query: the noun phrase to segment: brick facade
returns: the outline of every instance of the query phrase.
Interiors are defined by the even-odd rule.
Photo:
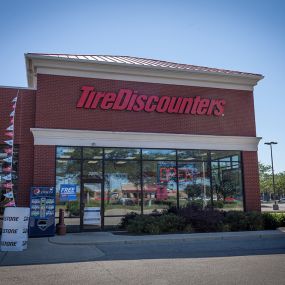
[[[195,87],[161,84],[122,81],[47,75],[38,74],[38,83],[35,126],[39,128],[52,128],[113,131],[154,132],[211,135],[242,136],[256,136],[255,125],[253,95],[251,91],[234,90],[213,88]],[[84,85],[96,86],[97,91],[117,92],[120,88],[128,88],[138,91],[139,94],[165,96],[185,96],[189,97],[200,96],[204,98],[225,99],[226,101],[224,117],[209,116],[199,116],[184,114],[154,113],[122,111],[76,109],[76,103],[81,94],[80,89]]]
[[[253,95],[251,91],[234,90],[213,88],[184,86],[161,84],[72,77],[37,74],[37,90],[20,89],[19,98],[15,121],[15,143],[19,145],[19,189],[17,197],[18,206],[27,206],[29,202],[29,190],[32,185],[51,186],[55,185],[55,146],[34,146],[30,127],[43,128],[109,131],[134,132],[174,133],[208,135],[256,137]],[[136,90],[139,94],[165,96],[179,96],[192,97],[199,96],[206,98],[226,100],[225,115],[221,117],[180,114],[156,113],[121,111],[76,109],[76,103],[81,94],[80,90],[83,85],[95,86],[97,91],[117,92],[121,87]],[[243,161],[245,201],[246,210],[260,210],[257,152],[242,152]],[[6,139],[4,135],[5,128],[9,125],[9,115],[11,111],[12,104],[8,103],[17,95],[17,88],[0,88],[0,112],[1,120],[0,129],[2,140]]]
[[[243,171],[244,175],[243,176],[244,187],[245,203],[245,210],[248,211],[260,211],[261,209],[259,189],[259,178],[258,163],[257,152],[248,151],[244,151],[243,153],[242,151]]]
[[[38,145],[34,146],[34,180],[33,178],[34,185],[49,186],[54,186],[55,184],[55,146],[47,146]]]

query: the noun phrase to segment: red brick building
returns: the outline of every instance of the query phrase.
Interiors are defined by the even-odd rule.
[[[15,145],[18,149],[17,168],[16,202],[18,206],[29,206],[29,191],[31,186],[57,186],[57,208],[64,208],[71,225],[79,225],[84,229],[84,207],[101,206],[102,224],[116,225],[120,218],[131,210],[146,213],[173,205],[181,206],[190,201],[213,205],[219,204],[226,209],[260,210],[257,148],[259,140],[256,136],[253,89],[262,75],[131,57],[109,56],[88,56],[41,54],[25,54],[29,88],[0,87],[1,131],[3,142],[5,130],[9,123],[9,103],[19,92],[15,118]],[[60,198],[62,184],[76,185],[77,198],[66,202]]]

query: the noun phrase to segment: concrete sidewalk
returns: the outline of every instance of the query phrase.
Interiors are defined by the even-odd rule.
[[[55,263],[78,262],[92,261],[95,259],[104,256],[104,253],[100,250],[94,245],[80,245],[76,246],[67,244],[63,246],[64,245],[51,244],[46,236],[41,238],[30,238],[28,242],[28,249],[20,252],[4,252],[0,251],[0,266],[22,265],[33,264],[51,264]]]
[[[118,234],[114,234],[110,232],[95,232],[73,233],[66,234],[65,236],[58,236],[50,237],[49,240],[50,243],[60,245],[95,245],[115,243],[127,244],[140,243],[145,243],[153,241],[166,242],[184,241],[199,240],[216,240],[231,239],[254,238],[258,238],[285,237],[285,232],[284,227],[283,229],[263,231],[255,231],[233,232],[202,233],[173,234],[151,235],[136,235]]]
[[[109,232],[89,232],[68,234],[64,236],[60,236],[37,238],[30,238],[28,242],[28,249],[21,252],[0,252],[0,266],[44,264],[93,261],[105,257],[105,251],[109,252],[109,257],[113,254],[116,259],[119,255],[122,247],[123,257],[128,256],[124,247],[133,246],[137,249],[141,248],[142,252],[134,252],[132,249],[131,253],[140,256],[151,256],[151,252],[145,252],[145,248],[149,249],[156,248],[158,244],[162,248],[171,248],[172,244],[174,248],[182,242],[187,242],[184,247],[196,247],[198,241],[204,242],[203,250],[205,250],[205,244],[209,244],[212,249],[216,247],[212,244],[224,244],[223,240],[227,243],[232,241],[232,244],[241,243],[244,241],[247,246],[250,239],[254,243],[263,239],[265,245],[272,240],[285,240],[285,229],[282,230],[270,231],[236,232],[210,233],[176,234],[152,235],[137,236],[124,234],[120,235]],[[178,255],[180,256],[184,251],[183,249]],[[164,251],[160,253],[163,257]],[[177,254],[174,249],[173,254]],[[103,252],[102,247],[106,249]],[[218,241],[213,243],[212,241]],[[121,244],[121,246],[116,245]]]

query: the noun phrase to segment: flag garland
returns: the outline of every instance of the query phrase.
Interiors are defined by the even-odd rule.
[[[5,153],[6,157],[3,161],[5,165],[2,165],[2,172],[4,172],[4,176],[2,176],[4,182],[1,187],[5,189],[3,195],[4,199],[3,204],[4,202],[4,207],[16,207],[13,189],[14,184],[13,183],[13,165],[14,143],[14,126],[15,116],[18,98],[19,93],[19,89],[16,96],[12,101],[12,110],[10,114],[9,126],[6,128],[5,135],[8,138],[4,141],[7,146],[4,150],[4,155]]]

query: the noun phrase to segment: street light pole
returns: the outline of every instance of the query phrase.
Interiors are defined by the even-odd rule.
[[[279,210],[279,205],[277,204],[276,197],[275,183],[274,170],[273,157],[272,146],[273,144],[277,144],[277,142],[266,142],[265,144],[270,146],[271,155],[271,159],[272,173],[273,190],[274,194],[274,199],[273,210]]]

